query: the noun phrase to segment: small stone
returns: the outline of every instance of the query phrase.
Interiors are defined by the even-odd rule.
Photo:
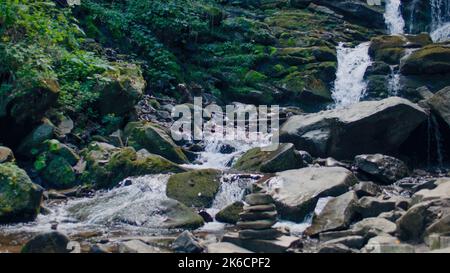
[[[245,198],[245,202],[250,205],[252,206],[261,205],[266,205],[273,204],[274,200],[273,199],[270,195],[266,194],[258,193],[254,193],[256,194],[251,194],[246,196]]]
[[[250,221],[246,222],[241,221],[237,223],[237,226],[241,229],[252,229],[261,230],[270,228],[277,222],[274,220],[258,220],[254,221]]]
[[[372,182],[360,182],[354,186],[354,190],[358,197],[361,198],[367,196],[375,196],[379,193],[381,192],[380,187],[376,184]]]
[[[267,205],[249,206],[244,206],[244,211],[253,212],[270,211],[274,211],[276,210],[276,206],[273,204],[269,204],[271,205]]]
[[[172,245],[172,249],[176,252],[181,253],[199,253],[203,252],[204,248],[203,248],[192,234],[188,231],[184,231],[181,235],[176,238]]]
[[[240,214],[239,215],[241,220],[245,221],[264,220],[275,220],[277,217],[277,212],[275,211],[262,211],[260,212],[244,212]]]
[[[245,240],[255,239],[270,240],[275,239],[281,236],[282,235],[279,231],[275,229],[270,229],[258,230],[246,229],[248,230],[243,230],[239,231],[239,238]]]

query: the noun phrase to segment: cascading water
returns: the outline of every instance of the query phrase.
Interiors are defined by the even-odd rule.
[[[388,28],[390,34],[403,34],[404,32],[405,26],[405,22],[401,13],[401,1],[399,0],[386,0],[386,4],[384,16],[386,24]]]
[[[349,106],[350,105],[359,102],[364,95],[367,88],[367,84],[364,79],[365,72],[371,63],[369,52],[370,42],[365,42],[354,48],[345,47],[343,43],[340,43],[337,49],[338,66],[336,74],[336,79],[334,84],[334,88],[332,92],[332,98],[334,99],[336,108]]]
[[[431,27],[431,36],[434,42],[441,42],[450,40],[450,0],[431,0],[431,20],[432,18]]]
[[[391,72],[389,76],[388,85],[388,90],[389,96],[397,96],[401,88],[400,78],[400,74],[398,70],[398,66],[396,65],[391,65],[390,68]]]
[[[415,15],[417,6],[421,0],[413,0],[412,4],[411,2],[411,7],[409,20],[408,33],[414,33],[415,27],[414,28],[415,20]]]

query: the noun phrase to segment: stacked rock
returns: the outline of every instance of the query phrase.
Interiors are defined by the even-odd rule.
[[[280,232],[272,227],[276,222],[277,218],[277,213],[273,198],[269,195],[264,193],[255,193],[246,196],[245,201],[248,205],[244,207],[244,211],[239,215],[240,219],[237,225],[240,230],[239,233],[239,238],[244,240],[259,239],[269,240],[274,239],[280,236]]]

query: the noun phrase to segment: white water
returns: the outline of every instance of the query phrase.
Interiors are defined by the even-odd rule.
[[[403,34],[404,32],[405,26],[405,22],[401,13],[401,1],[399,0],[386,0],[386,4],[384,16],[386,24],[388,28],[390,34]]]
[[[431,0],[431,16],[432,20],[431,25],[431,36],[434,42],[441,42],[450,40],[450,4],[448,0]]]
[[[335,102],[337,108],[345,107],[353,104],[359,102],[364,95],[367,88],[367,84],[364,79],[364,75],[367,69],[371,65],[371,60],[368,52],[370,46],[370,42],[365,42],[354,48],[345,47],[341,42],[337,48],[338,66],[336,76],[336,80],[334,84],[334,88],[332,92],[332,96]]]
[[[398,70],[398,66],[396,65],[391,65],[390,68],[391,72],[389,76],[388,85],[388,90],[389,96],[397,96],[401,88],[400,78],[400,74]]]

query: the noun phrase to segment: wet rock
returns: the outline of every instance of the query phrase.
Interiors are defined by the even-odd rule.
[[[214,219],[213,218],[206,210],[201,210],[199,213],[199,214],[203,219],[205,222],[206,223],[213,222]]]
[[[360,182],[354,186],[353,189],[358,197],[361,198],[367,196],[374,196],[378,195],[381,191],[380,187],[376,184],[372,182]]]
[[[86,170],[82,175],[81,179],[84,183],[93,185],[97,188],[111,188],[115,186],[120,182],[129,177],[146,175],[150,174],[171,173],[177,173],[185,171],[185,169],[174,163],[158,155],[152,154],[145,156],[140,156],[132,147],[118,148],[105,143],[93,142],[81,153],[86,161]]]
[[[419,242],[423,240],[424,236],[434,233],[443,233],[450,232],[450,227],[449,223],[450,219],[450,199],[437,199],[435,200],[427,201],[416,204],[409,209],[402,217],[397,220],[397,231],[401,239],[404,240],[418,241]]]
[[[396,152],[418,126],[427,120],[427,113],[420,107],[404,99],[392,97],[384,100],[360,102],[347,108],[324,111],[318,113],[291,117],[280,129],[280,141],[293,143],[298,150],[305,150],[318,157],[332,157],[338,159],[352,159],[356,156],[362,154],[382,153],[387,154]]]
[[[297,170],[293,170],[277,173],[277,175],[269,180],[264,185],[267,191],[274,199],[280,216],[284,219],[296,221],[302,221],[307,214],[312,211],[321,197],[334,196],[338,196],[348,191],[350,187],[357,182],[356,177],[347,169],[337,167],[327,168],[313,168],[305,168]]]
[[[21,251],[23,253],[69,253],[67,246],[70,240],[67,236],[58,232],[47,233],[38,235],[29,241],[25,244]]]
[[[273,204],[274,200],[273,200],[272,196],[266,194],[260,193],[253,193],[255,194],[250,194],[245,197],[245,202],[251,206],[264,205]]]
[[[407,212],[399,210],[393,210],[395,211],[384,212],[378,215],[379,218],[384,218],[392,222],[395,222],[400,218]]]
[[[220,184],[220,171],[209,169],[204,170],[198,170],[172,175],[169,180],[167,186],[166,193],[168,197],[177,200],[190,207],[192,206],[206,208],[211,206],[215,196],[219,190]]]
[[[109,80],[99,81],[95,89],[100,93],[99,104],[99,108],[102,115],[113,114],[118,115],[122,115],[130,113],[140,98],[143,94],[146,84],[139,67],[133,64],[117,64],[114,71],[108,71],[104,73],[103,77]]]
[[[13,162],[15,159],[14,155],[12,150],[7,147],[1,146],[0,147],[0,164],[3,163],[9,162]]]
[[[244,205],[242,202],[237,201],[230,205],[219,211],[215,217],[216,220],[220,222],[232,224],[236,224],[238,222],[240,215],[240,213],[242,213]]]
[[[267,220],[275,220],[277,217],[277,213],[274,209],[273,211],[264,211],[248,212],[250,211],[243,212],[239,214],[240,219],[244,220],[245,221],[252,221],[260,219]]]
[[[322,244],[325,245],[330,245],[341,244],[349,248],[354,249],[361,249],[364,245],[366,241],[364,237],[355,235],[356,236],[349,236],[335,239],[323,242]]]
[[[253,253],[253,252],[238,246],[231,243],[221,242],[222,243],[217,243],[209,244],[207,247],[207,253],[227,254],[248,254]]]
[[[54,134],[55,127],[51,122],[47,121],[42,124],[34,129],[31,133],[24,138],[21,143],[17,150],[18,154],[25,157],[32,157],[38,150],[40,146],[45,140],[52,139]]]
[[[241,239],[238,234],[234,233],[229,233],[224,235],[223,242],[228,242],[239,246],[254,252],[259,253],[285,253],[290,247],[296,243],[300,239],[298,237],[290,236],[281,236],[271,240],[255,239],[250,240],[246,239]]]
[[[119,253],[160,253],[160,250],[157,248],[149,245],[139,240],[131,240],[129,241],[121,242],[118,247]]]
[[[409,175],[409,170],[405,163],[393,157],[383,155],[379,154],[374,154],[372,155],[360,155],[355,157],[355,164],[359,170],[369,175],[378,181],[383,184],[391,184]]]
[[[259,239],[262,240],[271,240],[273,239],[281,236],[281,234],[278,230],[270,228],[266,229],[247,229],[239,231],[239,238],[245,240]]]
[[[137,150],[144,149],[154,154],[160,155],[176,163],[188,163],[187,156],[183,153],[182,149],[175,144],[168,133],[161,127],[155,124],[147,122],[129,122],[124,131],[124,136],[127,141],[129,146],[131,146]]]
[[[327,203],[322,211],[319,215],[315,215],[313,219],[312,225],[306,230],[306,234],[310,236],[316,235],[319,233],[327,231],[340,230],[347,228],[355,217],[356,211],[357,198],[355,193],[352,191],[339,196],[332,199]]]
[[[38,185],[33,183],[24,170],[21,169],[12,163],[4,163],[0,165],[0,223],[10,223],[31,221],[34,220],[39,212],[43,193],[43,189]]]
[[[425,201],[428,201],[436,199],[441,199],[450,198],[450,178],[441,178],[436,180],[434,183],[437,187],[433,189],[429,190],[430,189],[426,189],[416,192],[412,197],[412,203],[415,204]]]
[[[384,200],[380,198],[372,197],[362,197],[358,202],[358,206],[357,210],[360,215],[364,218],[375,217],[379,216],[381,213],[393,211],[396,207],[396,202],[391,200]]]
[[[274,211],[276,210],[276,206],[273,204],[269,204],[271,205],[267,205],[249,206],[244,206],[244,212],[261,212]]]
[[[441,44],[433,44],[424,47],[412,53],[409,57],[405,59],[401,67],[401,73],[404,75],[433,74],[443,74],[450,73],[450,49],[448,46]]]
[[[450,100],[450,86],[441,90],[435,94],[430,98],[429,98],[427,102],[430,107],[434,113],[438,115],[442,120],[446,122],[447,126],[449,126],[450,128],[450,108],[448,104]]]
[[[317,249],[317,253],[358,253],[358,251],[350,248],[345,245],[340,243],[335,243],[337,244],[327,244],[320,246],[318,250]]]
[[[394,234],[396,231],[396,224],[383,218],[366,218],[361,221],[354,224],[351,229],[353,234],[364,236],[384,234]]]
[[[204,251],[204,248],[190,232],[186,231],[183,232],[183,233],[176,238],[172,245],[172,249],[176,252],[181,253],[200,253]]]
[[[301,155],[297,152],[292,144],[280,144],[276,149],[275,146],[265,147],[270,151],[264,151],[264,149],[258,147],[250,150],[240,157],[233,167],[234,168],[241,171],[259,171],[268,173],[272,173],[292,169],[298,169],[304,165]]]
[[[195,229],[205,224],[203,218],[199,215],[192,209],[177,201],[169,199],[161,202],[160,207],[160,213],[165,217],[165,221],[162,225],[163,228],[175,229],[179,228],[188,229]]]
[[[396,238],[392,236],[385,235],[381,235],[370,239],[366,245],[361,252],[368,253],[414,253],[415,251],[414,246],[407,244],[403,244]]]
[[[260,230],[269,229],[277,222],[273,220],[255,220],[253,221],[243,221],[237,222],[237,224],[238,228],[243,229],[249,229]]]

